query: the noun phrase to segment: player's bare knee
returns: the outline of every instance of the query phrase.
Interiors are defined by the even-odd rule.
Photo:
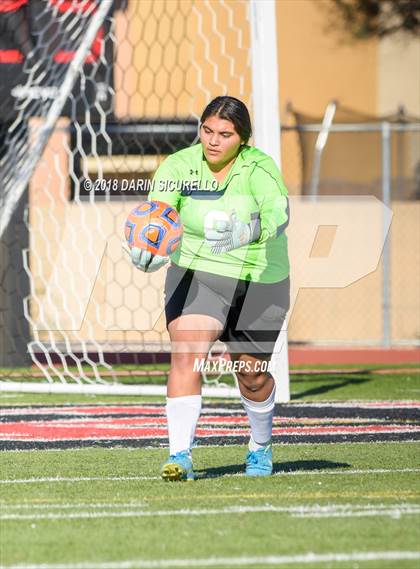
[[[266,385],[270,378],[264,373],[248,372],[247,372],[237,374],[238,380],[246,389],[253,393],[255,393],[265,388]]]
[[[196,354],[192,353],[184,352],[178,353],[172,353],[171,358],[171,365],[173,369],[177,371],[181,371],[192,370],[195,358],[196,358]]]

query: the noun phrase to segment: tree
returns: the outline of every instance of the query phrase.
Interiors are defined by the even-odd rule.
[[[336,14],[340,21],[341,25],[357,39],[367,39],[373,37],[384,37],[401,31],[414,35],[418,35],[420,31],[420,0],[333,0]]]

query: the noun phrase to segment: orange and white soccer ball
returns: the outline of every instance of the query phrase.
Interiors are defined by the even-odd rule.
[[[164,202],[158,201],[145,201],[131,211],[125,223],[125,235],[129,248],[136,247],[149,251],[154,255],[167,256],[174,252],[180,243],[183,232],[183,227],[178,214],[176,210]]]

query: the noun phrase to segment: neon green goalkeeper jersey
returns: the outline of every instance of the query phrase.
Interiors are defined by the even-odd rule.
[[[244,280],[265,283],[279,282],[287,277],[289,273],[287,238],[284,231],[287,225],[289,213],[287,191],[280,173],[273,160],[255,147],[243,146],[227,176],[220,184],[214,178],[203,155],[201,143],[171,154],[159,167],[155,174],[149,200],[159,200],[167,203],[178,211],[184,228],[181,244],[171,256],[171,261],[178,266]],[[261,231],[258,241],[219,255],[213,254],[205,242],[204,228],[217,216],[230,216],[234,209],[238,218],[247,224],[259,218]]]

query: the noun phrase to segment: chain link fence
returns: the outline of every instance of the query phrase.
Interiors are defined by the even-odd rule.
[[[291,194],[316,199],[320,196],[374,196],[392,210],[392,223],[376,270],[345,288],[300,289],[289,325],[289,340],[296,343],[365,345],[418,345],[420,341],[420,269],[420,123],[413,117],[406,116],[402,110],[390,117],[368,117],[344,108],[336,107],[330,121],[317,117],[306,116],[288,107],[294,123],[282,129],[282,158],[284,175]],[[323,236],[327,249],[334,237],[334,228],[325,228]],[[351,263],[356,260],[348,258],[346,262]],[[300,220],[292,220],[298,225]]]

